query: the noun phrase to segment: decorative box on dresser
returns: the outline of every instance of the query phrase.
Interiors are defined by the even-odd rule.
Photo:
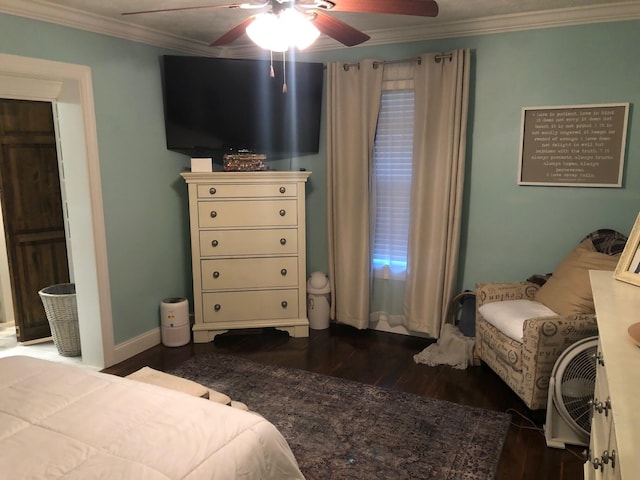
[[[628,327],[640,320],[640,287],[618,281],[613,278],[612,272],[598,271],[590,271],[590,277],[595,305],[599,334],[598,352],[596,358],[596,384],[593,403],[593,414],[588,459],[584,467],[585,479],[617,479],[632,480],[640,478],[640,348],[634,344],[628,333]]]
[[[293,337],[306,337],[309,333],[309,323],[306,315],[305,184],[311,172],[260,171],[256,172],[227,172],[181,173],[188,185],[194,297],[194,343],[212,342],[216,335],[235,329],[271,327],[286,331]]]

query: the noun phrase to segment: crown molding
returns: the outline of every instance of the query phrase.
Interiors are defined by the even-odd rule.
[[[212,55],[211,48],[203,42],[198,42],[188,38],[170,34],[142,26],[133,25],[123,21],[89,13],[70,8],[36,0],[0,0],[0,13],[4,13],[87,31],[132,41],[193,54],[206,55]]]
[[[427,40],[548,28],[594,23],[623,21],[640,19],[640,1],[631,0],[611,4],[559,9],[536,12],[484,17],[471,20],[437,23],[426,27],[422,26],[399,29],[383,29],[366,32],[373,37],[362,46],[371,46],[422,41]],[[235,47],[211,48],[206,43],[113,19],[61,6],[54,6],[49,3],[38,0],[0,0],[0,13],[4,13],[56,24],[191,54],[210,56],[249,57],[255,56],[260,50],[250,45],[244,45]],[[308,51],[322,51],[346,48],[331,39],[324,37],[317,41]]]
[[[367,42],[367,46],[394,43],[400,43],[447,38],[500,33],[588,24],[635,20],[640,19],[640,2],[634,0],[611,4],[582,7],[575,7],[526,13],[504,15],[431,25],[426,29],[422,27],[406,28],[399,30],[382,30],[370,32],[372,39]]]

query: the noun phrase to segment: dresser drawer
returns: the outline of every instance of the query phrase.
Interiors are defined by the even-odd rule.
[[[281,290],[207,293],[203,293],[203,315],[205,323],[251,320],[258,320],[294,318],[298,318],[298,289],[293,289]]]
[[[204,201],[198,202],[198,209],[199,227],[204,228],[213,228],[253,226],[257,227],[264,226],[297,226],[297,200],[282,200],[270,200]]]
[[[263,255],[296,254],[298,250],[297,238],[299,231],[295,228],[282,228],[280,229],[238,230],[203,230],[199,231],[200,243],[200,253],[202,257],[219,256],[250,255]]]
[[[622,480],[622,475],[620,467],[619,456],[618,458],[619,451],[617,443],[616,426],[614,422],[611,422],[611,429],[609,438],[608,451],[610,457],[612,456],[618,459],[618,461],[610,461],[604,466],[605,473],[604,477],[609,480]],[[636,474],[638,473],[636,470]]]
[[[268,258],[253,258],[235,259],[205,260],[201,261],[202,281],[202,289],[207,290],[236,289],[298,286],[298,257],[270,257]]]
[[[591,429],[592,435],[590,440],[594,450],[593,454],[601,455],[602,451],[606,449],[612,425],[612,412],[609,407],[610,405],[610,398],[607,391],[606,385],[601,380],[597,375],[593,401],[595,403],[591,408],[592,418]],[[608,408],[601,408],[605,406]]]
[[[597,349],[595,365],[596,365],[596,384],[594,394],[595,397],[600,398],[605,398],[609,396],[609,391],[607,373],[605,360],[602,351],[601,346],[599,343]]]
[[[215,184],[197,186],[197,194],[198,198],[206,199],[219,198],[248,198],[285,197],[297,197],[297,183],[252,184]]]

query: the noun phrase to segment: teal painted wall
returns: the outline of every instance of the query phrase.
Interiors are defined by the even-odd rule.
[[[0,51],[4,53],[91,66],[93,83],[103,197],[115,343],[120,343],[146,332],[159,325],[159,303],[164,297],[191,295],[190,245],[188,239],[188,210],[185,186],[178,174],[189,163],[185,156],[166,151],[161,86],[159,71],[159,55],[166,53],[176,53],[153,47],[105,36],[6,15],[0,15]]]
[[[634,106],[640,102],[640,64],[637,60],[637,47],[640,43],[640,21],[630,21],[458,38],[379,47],[364,47],[298,55],[299,60],[350,61],[366,58],[391,59],[411,58],[421,53],[471,48],[473,61],[459,289],[470,288],[478,281],[521,280],[533,273],[547,273],[587,232],[608,226],[628,234],[640,207],[640,123],[634,120]],[[115,341],[121,343],[158,326],[158,303],[165,296],[191,295],[186,187],[178,175],[188,164],[188,157],[166,151],[158,57],[172,51],[6,15],[0,15],[0,52],[86,65],[92,68],[101,168]],[[631,102],[624,188],[526,187],[517,185],[521,108],[527,106]],[[307,197],[308,271],[327,271],[325,137],[322,131],[320,154],[276,162],[273,166],[282,169],[305,168],[313,173],[309,180]]]

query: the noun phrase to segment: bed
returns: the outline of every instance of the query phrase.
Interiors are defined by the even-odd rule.
[[[161,387],[97,372],[81,367],[22,356],[0,358],[0,477],[10,479],[83,479],[109,478],[142,480],[171,479],[304,479],[286,441],[275,427],[259,415]]]

